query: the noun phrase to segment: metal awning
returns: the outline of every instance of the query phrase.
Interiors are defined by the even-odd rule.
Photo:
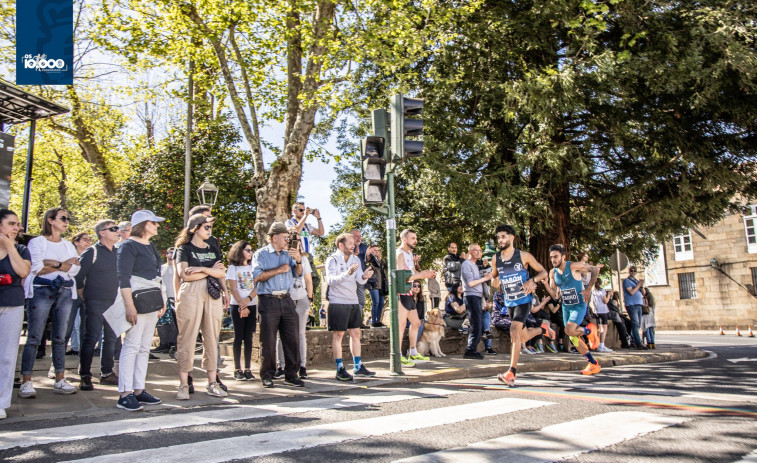
[[[45,99],[27,92],[20,88],[6,81],[0,79],[0,124],[5,124],[12,125],[31,121],[66,113],[70,111],[69,109]]]

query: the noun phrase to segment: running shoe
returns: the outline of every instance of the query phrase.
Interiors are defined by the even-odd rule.
[[[614,352],[613,351],[613,350],[604,346],[602,346],[600,345],[597,350],[597,352],[604,353]]]
[[[546,332],[545,336],[552,340],[556,340],[556,335],[555,331],[551,328],[550,324],[548,321],[544,321],[541,326],[541,328],[545,330]]]
[[[187,385],[180,385],[177,392],[177,400],[188,400],[190,399],[189,392],[189,386]]]
[[[512,371],[508,370],[505,374],[498,374],[497,379],[501,382],[505,383],[509,387],[514,387],[515,385],[515,375]]]
[[[361,363],[359,369],[353,371],[353,376],[358,376],[371,377],[376,375],[376,373],[367,369],[364,364]]]
[[[244,372],[244,376],[247,381],[251,381],[256,379],[255,378],[253,374],[252,374],[250,370],[245,370]],[[302,372],[302,367],[301,370]]]
[[[36,398],[36,392],[34,388],[31,380],[22,383],[17,394],[21,398]]]
[[[590,363],[580,372],[584,375],[591,375],[599,373],[601,370],[601,368],[599,364],[594,364]]]
[[[138,400],[133,393],[131,393],[124,397],[120,397],[116,404],[117,408],[122,409],[128,411],[135,411],[142,410],[144,407]]]
[[[53,364],[51,364],[49,369],[48,372],[47,377],[50,379],[55,379],[56,377],[56,372],[55,368]]]
[[[238,381],[246,381],[246,379],[242,370],[236,370],[234,373],[234,379]]]
[[[404,356],[402,356],[400,360],[402,365],[406,367],[415,367],[415,363],[406,357]]]
[[[144,390],[139,394],[134,396],[140,404],[153,405],[159,404],[163,401],[161,399],[156,397]]]
[[[524,348],[522,349],[521,350],[521,354],[533,355],[534,353],[530,350],[528,348]]]
[[[278,367],[273,376],[273,378],[278,379],[279,379],[285,376],[284,368]]]
[[[420,361],[425,362],[430,360],[430,358],[426,356],[424,356],[418,353],[419,354],[411,355],[408,357],[413,361]]]
[[[544,345],[545,349],[551,353],[557,353],[557,349],[553,342],[551,342]]]
[[[341,367],[337,372],[335,378],[340,381],[351,381],[353,380],[353,376],[348,373],[344,367]]]
[[[64,378],[54,384],[53,389],[53,393],[57,394],[68,395],[73,394],[78,390],[72,385]]]
[[[537,345],[536,343],[536,350],[538,354],[543,353],[545,352],[544,347],[542,343],[538,343]]]
[[[302,366],[299,369],[299,371],[298,376],[302,379],[308,379],[308,377],[306,367]]]
[[[596,350],[599,345],[600,341],[599,337],[597,333],[597,326],[593,323],[588,323],[587,328],[591,331],[587,336],[589,343],[589,349]]]

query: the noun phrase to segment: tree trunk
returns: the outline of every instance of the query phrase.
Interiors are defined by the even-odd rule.
[[[544,230],[542,233],[532,234],[529,240],[530,251],[543,266],[549,270],[552,266],[549,257],[549,247],[554,244],[561,244],[565,246],[569,259],[571,251],[570,199],[569,188],[568,183],[552,186],[552,193],[549,198],[549,203],[552,214],[551,218],[545,223],[538,223],[542,221],[537,218],[531,218],[530,230],[536,230],[540,229]]]
[[[55,148],[54,152],[57,159],[56,163],[60,170],[60,177],[58,185],[58,190],[60,207],[67,210],[67,177],[65,167],[63,160],[63,155],[59,153]]]

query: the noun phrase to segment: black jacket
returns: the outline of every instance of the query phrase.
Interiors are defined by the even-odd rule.
[[[455,283],[460,282],[462,264],[462,260],[459,256],[449,253],[443,258],[443,273],[445,285],[450,286]]]

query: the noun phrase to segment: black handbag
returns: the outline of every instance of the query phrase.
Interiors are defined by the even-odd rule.
[[[135,291],[132,294],[132,298],[138,314],[145,314],[155,312],[160,310],[163,308],[164,304],[161,288],[153,287],[155,288],[148,288]]]
[[[209,296],[213,299],[220,299],[222,290],[220,283],[217,278],[209,276],[206,277],[207,289]]]

